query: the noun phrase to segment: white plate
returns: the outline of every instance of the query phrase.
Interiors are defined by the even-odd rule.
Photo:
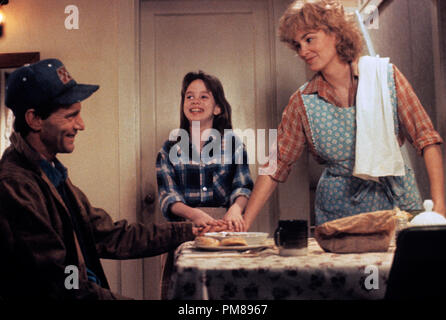
[[[258,245],[236,246],[209,246],[199,245],[195,244],[195,248],[212,251],[243,251],[253,249],[257,249],[269,247],[270,246],[266,244]]]
[[[249,246],[256,245],[263,245],[263,242],[267,239],[268,233],[258,232],[213,232],[211,233],[205,233],[204,236],[209,237],[211,237],[220,240],[220,241],[226,238],[233,237],[239,237],[245,239],[246,241]]]

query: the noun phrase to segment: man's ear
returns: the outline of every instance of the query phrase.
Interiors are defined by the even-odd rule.
[[[42,126],[42,121],[41,117],[36,114],[35,109],[28,109],[25,113],[25,120],[28,125],[33,131],[37,132],[41,130]]]

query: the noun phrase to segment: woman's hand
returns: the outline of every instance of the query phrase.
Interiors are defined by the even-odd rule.
[[[244,225],[244,221],[242,215],[243,210],[242,209],[237,203],[234,203],[229,209],[226,213],[223,219],[223,220],[227,222],[229,230],[232,231],[240,232],[244,231],[245,226]]]

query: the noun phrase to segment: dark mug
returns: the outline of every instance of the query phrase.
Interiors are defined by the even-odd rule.
[[[278,226],[274,234],[274,240],[276,245],[279,249],[279,254],[282,256],[294,256],[305,255],[307,254],[308,240],[308,222],[305,220],[279,220]]]

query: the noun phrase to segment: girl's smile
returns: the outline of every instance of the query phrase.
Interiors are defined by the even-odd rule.
[[[190,83],[185,95],[184,106],[183,104],[184,113],[189,122],[196,121],[200,121],[200,125],[202,129],[212,128],[212,124],[213,118],[221,112],[221,108],[217,105],[213,96],[211,92],[207,89],[204,82],[200,78]]]

